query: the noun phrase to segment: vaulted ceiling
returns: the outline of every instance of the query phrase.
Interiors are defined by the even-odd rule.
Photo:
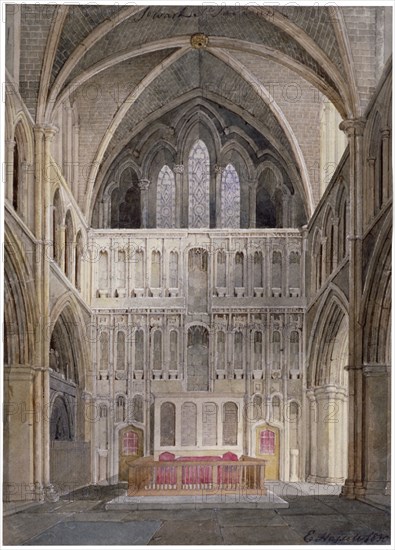
[[[243,116],[264,135],[270,138],[281,156],[287,155],[296,168],[304,187],[307,211],[311,213],[318,199],[313,180],[313,164],[319,156],[319,151],[297,109],[304,103],[310,106],[310,126],[319,131],[319,107],[313,103],[325,95],[334,104],[343,118],[354,118],[361,115],[377,81],[374,58],[367,56],[362,63],[361,56],[375,47],[375,7],[358,12],[358,8],[314,7],[172,7],[61,5],[49,7],[43,16],[39,6],[23,6],[22,11],[22,38],[20,90],[35,121],[51,123],[63,100],[77,104],[80,128],[80,145],[86,166],[80,191],[80,207],[88,213],[95,183],[118,153],[146,124],[185,101],[193,94],[208,98]],[[289,99],[295,91],[300,94],[297,104]],[[202,42],[190,40],[196,34],[202,34]],[[363,38],[359,32],[361,25],[366,31]],[[31,22],[35,12],[37,25]]]

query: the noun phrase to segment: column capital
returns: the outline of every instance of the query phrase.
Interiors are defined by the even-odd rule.
[[[214,168],[215,174],[222,174],[223,170],[224,172],[225,166],[219,164],[215,164]]]
[[[380,130],[381,131],[382,139],[389,139],[391,133],[391,129],[389,127],[385,127]]]
[[[141,179],[140,181],[139,179],[138,185],[140,189],[140,190],[144,191],[148,190],[148,189],[150,185],[151,181],[147,179]]]
[[[182,164],[176,164],[173,166],[173,170],[175,174],[182,174],[184,171],[184,165]]]
[[[46,139],[51,140],[56,134],[59,130],[58,126],[47,124],[35,124],[33,128],[34,132],[36,135],[40,134],[44,136]]]
[[[10,140],[5,140],[5,144],[7,149],[11,151],[13,151],[15,147],[16,143],[17,142],[13,139],[8,139]]]
[[[54,137],[59,131],[59,129],[57,126],[53,125],[46,125],[44,130],[45,132],[45,136],[46,140],[51,141]]]
[[[339,126],[339,129],[346,133],[347,137],[356,136],[362,136],[363,134],[366,123],[366,119],[363,117],[355,119],[346,119],[341,122]]]
[[[368,157],[367,160],[367,164],[368,162],[369,166],[374,166],[376,161],[376,157]]]

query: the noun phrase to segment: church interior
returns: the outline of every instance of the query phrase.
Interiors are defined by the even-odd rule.
[[[388,518],[391,496],[391,269],[392,194],[392,8],[387,6],[334,6],[187,6],[8,4],[5,11],[4,226],[3,509],[10,524],[84,489],[130,487],[131,474],[140,464],[154,472],[149,494],[201,486],[203,466],[221,484],[231,460],[245,477],[259,470],[259,486],[334,488],[345,515],[349,506],[363,506],[366,517],[373,510]],[[179,460],[200,465],[188,479],[162,479],[158,472],[162,461],[169,468]],[[19,540],[13,526],[7,544],[17,544]]]

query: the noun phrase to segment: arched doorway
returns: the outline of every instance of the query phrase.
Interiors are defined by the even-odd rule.
[[[73,439],[73,428],[68,407],[64,398],[58,396],[55,400],[52,409],[50,423],[50,437],[51,441],[68,441]]]
[[[137,428],[132,425],[130,425],[119,430],[119,481],[127,481],[129,472],[128,465],[138,458],[143,456],[143,450],[144,434],[142,429]]]
[[[345,368],[348,363],[348,317],[344,299],[336,289],[330,289],[316,315],[317,322],[313,328],[310,340],[308,382],[307,394],[309,401],[310,440],[308,458],[308,480],[312,482],[325,483],[343,483],[347,475],[348,435],[348,373]]]
[[[83,486],[91,481],[91,464],[90,441],[90,434],[86,432],[86,422],[84,392],[85,377],[84,372],[85,358],[82,350],[81,331],[81,323],[74,310],[74,304],[68,302],[56,318],[51,335],[49,348],[50,386],[50,423],[49,427],[50,437],[50,480],[61,492],[63,487],[71,483]],[[79,468],[74,468],[77,463]]]
[[[257,427],[255,431],[256,432],[255,445],[255,453],[257,457],[266,460],[265,475],[266,480],[279,480],[280,450],[280,430],[276,427],[266,424],[262,424]]]
[[[35,406],[33,389],[34,385],[34,358],[38,324],[36,316],[38,310],[35,300],[34,278],[23,256],[21,244],[6,223],[5,232],[4,263],[4,312],[3,335],[4,346],[3,350],[4,394],[3,455],[4,468],[3,473],[4,501],[35,499],[33,490],[29,496],[23,488],[33,486],[35,475],[34,464],[35,425],[20,414],[16,414],[17,406],[22,403],[26,411],[33,411]]]

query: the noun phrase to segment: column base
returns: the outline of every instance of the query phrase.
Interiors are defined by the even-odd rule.
[[[355,499],[361,497],[363,497],[365,493],[365,488],[363,487],[361,482],[355,482],[351,480],[346,480],[346,481],[342,488],[340,496],[350,499]]]
[[[51,502],[58,502],[60,497],[58,492],[55,488],[53,484],[48,484],[48,485],[44,487],[44,490],[45,500]]]

